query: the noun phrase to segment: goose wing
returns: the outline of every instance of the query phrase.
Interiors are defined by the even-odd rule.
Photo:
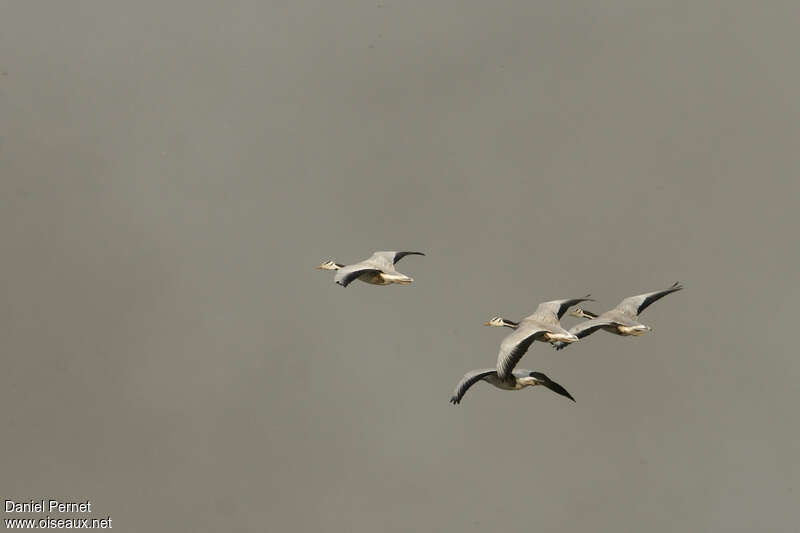
[[[586,301],[594,301],[588,293],[586,296],[579,298],[556,300],[540,303],[536,310],[529,318],[535,317],[539,317],[543,318],[554,315],[560,320],[569,308],[579,303]]]
[[[373,255],[366,261],[371,261],[381,265],[385,265],[387,266],[396,264],[399,260],[408,255],[419,255],[424,256],[425,254],[421,252],[407,251],[378,251],[373,253]]]
[[[651,304],[669,294],[683,289],[682,283],[676,282],[669,288],[662,290],[633,296],[626,298],[619,303],[617,309],[630,316],[636,317],[645,310]]]
[[[346,266],[336,271],[334,281],[341,286],[346,287],[353,281],[363,274],[368,273],[372,273],[376,274],[382,271],[372,266],[362,263]]]
[[[459,404],[464,395],[471,386],[489,376],[496,373],[496,369],[482,369],[478,370],[474,370],[466,373],[456,387],[453,394],[450,399],[450,402],[454,404]]]
[[[513,332],[504,338],[501,343],[497,361],[497,371],[498,377],[502,380],[507,379],[515,367],[534,341],[544,336],[547,331],[547,329],[541,325],[531,322],[526,323],[524,322]]]
[[[612,320],[599,318],[594,318],[580,323],[567,330],[572,334],[581,339],[606,326],[616,324],[616,322]],[[554,349],[560,350],[566,347],[570,343],[561,342],[557,342],[553,344]]]
[[[531,372],[530,376],[534,378],[542,385],[546,387],[556,393],[563,396],[568,398],[575,402],[574,398],[563,386],[556,382],[552,380],[544,374],[540,372]]]

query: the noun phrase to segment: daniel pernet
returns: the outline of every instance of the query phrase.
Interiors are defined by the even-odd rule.
[[[92,502],[88,500],[80,502],[66,502],[53,499],[30,500],[26,502],[17,502],[6,498],[5,503],[5,512],[10,513],[37,513],[48,512],[71,513],[91,513]]]

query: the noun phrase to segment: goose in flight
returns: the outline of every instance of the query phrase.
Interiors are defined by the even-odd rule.
[[[575,401],[571,394],[561,385],[553,381],[543,373],[520,369],[515,370],[505,379],[499,379],[496,369],[482,369],[468,372],[458,384],[449,401],[454,404],[459,404],[467,390],[479,381],[485,381],[502,390],[519,390],[526,387],[541,385],[563,396]]]
[[[556,323],[560,326],[558,322],[569,308],[574,305],[583,301],[594,301],[587,294],[585,297],[577,299],[558,300],[542,303],[533,314],[522,321],[538,318],[543,318],[552,325],[553,315],[555,315]],[[495,327],[506,327],[510,329],[515,330],[520,327],[521,322],[516,322],[499,316],[495,316],[488,321],[483,325]],[[548,335],[546,339],[540,339],[546,342],[559,342],[552,335]],[[569,314],[574,316],[574,312]]]
[[[593,300],[588,295],[582,298],[549,301],[541,303],[533,313],[518,323],[497,317],[486,324],[498,327],[510,327],[514,331],[504,338],[500,346],[496,368],[476,370],[467,373],[458,384],[451,399],[451,403],[458,404],[468,389],[477,382],[483,380],[503,390],[517,390],[530,386],[542,385],[565,397],[575,400],[561,385],[553,381],[543,373],[514,368],[536,339],[543,342],[555,342],[560,341],[569,343],[579,340],[559,325],[559,320],[569,308],[581,302]]]
[[[369,258],[351,265],[344,265],[331,261],[327,261],[318,266],[317,269],[337,271],[333,281],[346,288],[353,280],[358,279],[367,283],[378,285],[387,285],[395,283],[402,284],[408,284],[414,282],[413,278],[399,272],[395,268],[396,262],[408,255],[426,255],[422,252],[402,251],[376,251]]]
[[[573,334],[580,339],[589,335],[601,329],[617,335],[626,336],[639,336],[653,329],[649,326],[645,325],[638,321],[638,316],[651,304],[669,294],[683,289],[681,283],[677,282],[666,289],[633,296],[623,299],[615,308],[599,315],[579,308],[569,314],[569,315],[589,319],[571,328],[569,332]],[[567,343],[557,342],[552,345],[556,350],[560,350],[567,346]]]
[[[505,380],[510,377],[515,366],[530,347],[534,341],[548,342],[552,343],[557,342],[572,343],[580,339],[562,327],[559,321],[569,308],[585,301],[593,301],[589,295],[579,298],[556,300],[540,303],[534,313],[522,319],[509,335],[505,337],[501,343],[496,366],[497,373],[499,380]]]

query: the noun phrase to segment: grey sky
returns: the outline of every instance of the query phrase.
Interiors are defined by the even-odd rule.
[[[233,2],[8,2],[0,19],[0,235],[3,263],[0,492],[5,499],[88,499],[122,531],[599,531],[796,531],[798,512],[798,359],[793,337],[798,279],[800,124],[797,5],[791,2],[509,2],[447,1]],[[464,371],[494,364],[502,331],[480,325],[496,313],[517,320],[543,300],[594,294],[598,313],[632,294],[666,287],[678,280],[687,288],[652,305],[641,318],[655,330],[641,339],[596,334],[560,353],[538,343],[521,364],[546,373],[573,393],[577,404],[539,388],[510,393],[479,383],[456,408],[446,401]],[[410,286],[335,286],[332,273],[313,270],[325,259],[349,263],[382,249],[422,250],[428,256],[404,258],[401,270],[417,280]]]

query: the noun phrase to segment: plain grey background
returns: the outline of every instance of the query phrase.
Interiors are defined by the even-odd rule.
[[[2,265],[0,410],[2,498],[93,500],[96,518],[110,515],[121,531],[655,531],[796,531],[798,522],[798,361],[793,339],[798,291],[798,169],[800,165],[800,76],[797,2],[507,1],[74,1],[5,1],[0,18],[0,238]],[[687,288],[651,306],[641,318],[655,330],[641,339],[599,333],[560,353],[537,343],[521,365],[545,372],[571,390],[577,404],[538,388],[509,393],[479,383],[457,408],[446,401],[464,371],[493,365],[503,332],[480,325],[496,313],[518,320],[543,300],[592,294],[599,300],[589,308],[602,312],[626,296],[665,287],[679,279]],[[429,255],[403,259],[399,269],[417,279],[411,286],[334,285],[332,273],[313,270],[326,259],[353,263],[380,249],[421,250]]]

